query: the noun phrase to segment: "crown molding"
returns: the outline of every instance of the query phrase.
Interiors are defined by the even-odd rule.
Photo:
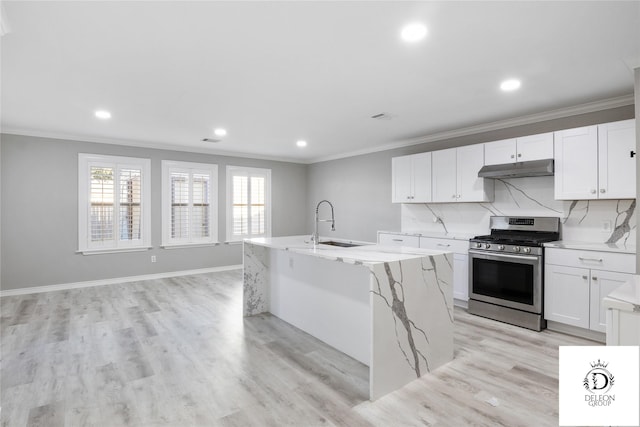
[[[391,143],[365,149],[334,155],[313,158],[308,163],[317,163],[385,151],[410,146],[449,139],[498,130],[513,127],[541,122],[621,107],[634,104],[634,94],[596,101],[565,108],[559,109],[512,118],[451,130],[435,133],[415,138],[402,140]]]
[[[306,164],[309,162],[301,159],[256,154],[232,151],[220,150],[168,143],[160,142],[151,142],[135,140],[105,138],[92,136],[69,134],[56,132],[14,128],[5,126],[1,129],[2,134],[8,134],[73,141],[95,143],[117,145],[133,147],[175,151],[233,157],[302,164]]]
[[[28,129],[22,129],[6,127],[2,127],[2,133],[9,134],[76,141],[117,145],[164,150],[178,151],[232,157],[302,164],[311,164],[352,157],[432,142],[455,138],[513,127],[541,122],[632,105],[634,104],[634,94],[596,101],[566,108],[558,109],[456,129],[431,134],[415,138],[401,140],[360,150],[351,151],[339,154],[305,159],[273,156],[221,150],[168,143],[94,137]]]

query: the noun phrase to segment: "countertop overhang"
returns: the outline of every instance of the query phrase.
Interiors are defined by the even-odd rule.
[[[379,245],[374,243],[354,241],[342,239],[320,237],[320,241],[327,240],[349,243],[354,243],[362,245],[345,248],[321,244],[314,245],[308,236],[294,236],[244,239],[247,243],[323,258],[331,260],[339,260],[347,263],[367,265],[399,261],[449,253],[448,251]]]

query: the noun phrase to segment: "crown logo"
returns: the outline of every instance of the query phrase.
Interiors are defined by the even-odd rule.
[[[606,368],[608,365],[609,364],[599,359],[597,360],[599,361],[590,363],[591,367],[594,368]]]

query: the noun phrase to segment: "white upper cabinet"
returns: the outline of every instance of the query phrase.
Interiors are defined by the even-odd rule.
[[[526,161],[547,159],[551,159],[554,155],[553,150],[554,144],[553,133],[540,134],[485,143],[485,165],[505,164]]]
[[[552,159],[554,155],[554,135],[552,131],[548,133],[540,134],[517,138],[517,152],[516,157],[517,161],[527,161],[548,159]]]
[[[610,199],[635,198],[635,159],[629,154],[635,150],[635,119],[555,132],[555,198],[561,200]]]
[[[420,154],[396,157],[392,158],[392,203],[422,203],[431,202],[431,193],[432,189],[431,180],[431,153],[420,153]]]
[[[432,180],[432,194],[434,202],[455,202],[457,198],[456,173],[456,148],[441,150],[432,152],[433,157]]]
[[[586,199],[597,199],[598,173],[597,125],[586,127],[556,132],[554,162],[555,160],[555,198],[571,200]]]
[[[626,198],[636,198],[636,158],[631,156],[631,152],[635,150],[635,119],[624,121],[598,125],[599,185],[599,198],[619,199]]]
[[[397,203],[410,202],[412,194],[412,160],[411,156],[392,157],[392,202]]]
[[[491,165],[512,163],[516,162],[516,138],[490,142],[484,144],[485,150],[485,165]]]
[[[433,180],[433,202],[483,202],[493,200],[494,181],[478,177],[478,173],[484,164],[484,144],[477,144],[468,146],[436,151],[433,152]]]

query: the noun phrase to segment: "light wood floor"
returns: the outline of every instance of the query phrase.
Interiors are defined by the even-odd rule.
[[[148,426],[420,426],[558,426],[558,399],[557,362],[559,345],[597,345],[593,342],[546,331],[538,333],[470,315],[463,310],[455,309],[455,360],[434,372],[375,402],[368,402],[368,368],[269,314],[242,320],[242,272],[233,271],[5,298],[1,298],[1,418],[3,426],[116,426],[125,425]],[[486,402],[495,397],[497,407]]]

